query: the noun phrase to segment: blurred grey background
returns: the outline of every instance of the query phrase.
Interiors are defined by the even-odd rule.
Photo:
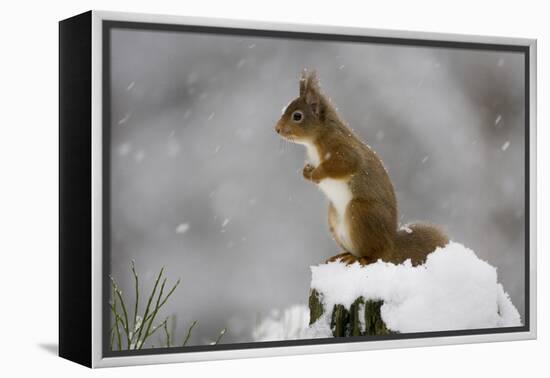
[[[307,302],[311,266],[340,251],[329,236],[326,221],[327,202],[320,191],[300,177],[304,159],[304,147],[282,143],[272,129],[284,106],[298,94],[298,75],[304,67],[317,69],[325,93],[333,100],[343,118],[382,157],[397,191],[401,223],[423,220],[443,225],[454,240],[472,248],[479,257],[497,267],[500,281],[523,317],[524,311],[524,57],[517,53],[383,45],[115,29],[112,33],[112,272],[125,293],[132,293],[131,259],[135,259],[144,290],[149,290],[161,265],[172,282],[181,276],[182,282],[160,315],[176,314],[175,342],[180,344],[192,320],[199,320],[189,344],[203,344],[212,341],[223,327],[229,328],[222,342],[251,341],[251,332],[259,320],[273,309]]]

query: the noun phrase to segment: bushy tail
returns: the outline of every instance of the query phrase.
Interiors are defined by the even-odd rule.
[[[427,224],[418,223],[416,224],[411,224],[401,228],[397,233],[394,255],[392,259],[394,263],[400,263],[410,258],[413,265],[418,265],[424,263],[428,254],[432,252],[438,247],[442,247],[449,243],[449,239],[445,233],[436,226]]]

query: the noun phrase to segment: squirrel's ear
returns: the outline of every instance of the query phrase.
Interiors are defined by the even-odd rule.
[[[305,95],[307,83],[307,74],[305,68],[302,72],[302,74],[299,80],[299,93],[300,97],[303,97]]]
[[[306,80],[305,78],[301,78],[299,81],[299,95],[300,97],[304,97],[306,90]]]
[[[324,120],[324,116],[325,112],[324,109],[324,105],[319,95],[314,93],[311,92],[313,91],[307,91],[306,96],[306,103],[310,106],[311,110],[319,119]]]
[[[317,79],[315,71],[312,71],[308,76],[305,83],[304,93],[305,101],[310,107],[312,111],[318,118],[323,119],[324,117],[324,106],[320,92],[318,79]]]

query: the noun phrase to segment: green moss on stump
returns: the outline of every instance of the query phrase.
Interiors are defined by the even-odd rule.
[[[387,328],[381,317],[380,311],[383,301],[375,301],[371,300],[365,301],[363,297],[358,297],[352,304],[349,310],[340,304],[334,305],[330,317],[331,321],[330,325],[334,337],[365,336],[383,335],[395,333]],[[314,289],[311,289],[309,297],[310,321],[310,325],[316,322],[325,312],[321,298],[321,294]],[[364,326],[363,330],[362,322]]]

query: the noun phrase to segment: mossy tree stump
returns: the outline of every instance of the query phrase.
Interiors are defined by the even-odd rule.
[[[381,335],[389,334],[394,332],[388,329],[381,317],[380,310],[383,302],[370,300],[365,301],[363,297],[359,297],[353,303],[348,310],[341,304],[335,304],[331,310],[330,321],[330,328],[334,337],[364,336]],[[311,325],[317,321],[327,311],[322,302],[322,295],[316,289],[311,289],[309,298],[310,320],[309,324]]]

